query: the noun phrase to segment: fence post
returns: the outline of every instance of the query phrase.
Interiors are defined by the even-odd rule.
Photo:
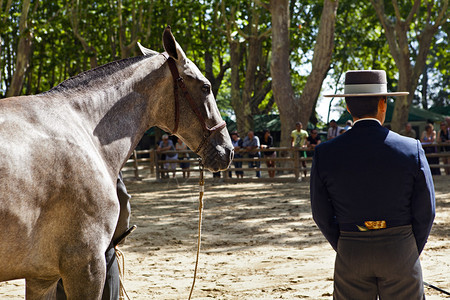
[[[160,166],[158,160],[158,153],[157,155],[156,150],[153,150],[154,157],[154,161],[156,176],[157,181],[159,181],[161,179],[160,176]]]
[[[134,172],[136,180],[139,180],[138,162],[137,152],[135,149],[133,152],[134,161],[133,159],[134,171]]]
[[[155,150],[151,149],[149,152],[149,162],[150,174],[154,174],[155,172],[155,166],[154,164],[155,160],[154,155],[155,157]]]
[[[299,159],[299,152],[297,148],[295,146],[292,151],[293,151],[294,163],[294,171],[295,177],[298,181],[300,172],[299,168],[300,164]]]

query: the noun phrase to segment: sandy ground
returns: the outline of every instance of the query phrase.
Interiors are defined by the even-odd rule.
[[[205,185],[202,242],[202,247],[196,283],[192,299],[332,299],[332,279],[335,253],[323,237],[311,218],[309,199],[309,182],[264,184],[260,183],[214,184],[210,178]],[[121,248],[125,255],[125,286],[130,299],[187,299],[192,282],[196,251],[198,212],[198,188],[195,181],[184,182],[172,180],[159,183],[154,181],[126,182],[132,197],[132,223],[139,227]],[[437,208],[436,218],[429,240],[421,257],[424,280],[450,292],[450,177],[435,177]],[[24,299],[24,280],[16,280],[0,283],[0,299]],[[445,295],[426,286],[427,299],[446,299]]]

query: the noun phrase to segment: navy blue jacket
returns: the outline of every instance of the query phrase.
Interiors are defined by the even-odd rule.
[[[322,143],[316,147],[312,166],[310,187],[312,212],[314,220],[333,248],[337,250],[337,244],[340,233],[340,224],[360,223],[366,221],[386,220],[387,223],[412,224],[413,231],[419,253],[422,251],[431,229],[435,214],[435,199],[433,182],[429,166],[422,147],[419,141],[411,138],[401,136],[383,127],[376,120],[362,120],[355,123],[354,127],[343,134],[327,142]]]

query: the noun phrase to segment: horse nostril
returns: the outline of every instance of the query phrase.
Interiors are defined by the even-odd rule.
[[[227,151],[229,151],[229,162],[231,162],[233,160],[234,156],[234,149],[229,150],[228,148]]]

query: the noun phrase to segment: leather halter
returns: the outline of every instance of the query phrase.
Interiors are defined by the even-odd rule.
[[[225,120],[211,128],[208,127],[205,120],[197,106],[192,98],[189,93],[183,79],[179,74],[175,61],[172,57],[169,57],[167,53],[161,53],[166,59],[168,63],[172,76],[174,84],[174,93],[175,103],[174,107],[175,113],[175,123],[174,128],[172,131],[172,136],[178,131],[179,117],[180,114],[179,109],[179,104],[178,87],[180,88],[185,98],[187,99],[190,106],[202,126],[204,133],[203,139],[197,148],[194,152],[197,153],[205,146],[207,142],[209,137],[216,131],[223,129],[226,125]]]

